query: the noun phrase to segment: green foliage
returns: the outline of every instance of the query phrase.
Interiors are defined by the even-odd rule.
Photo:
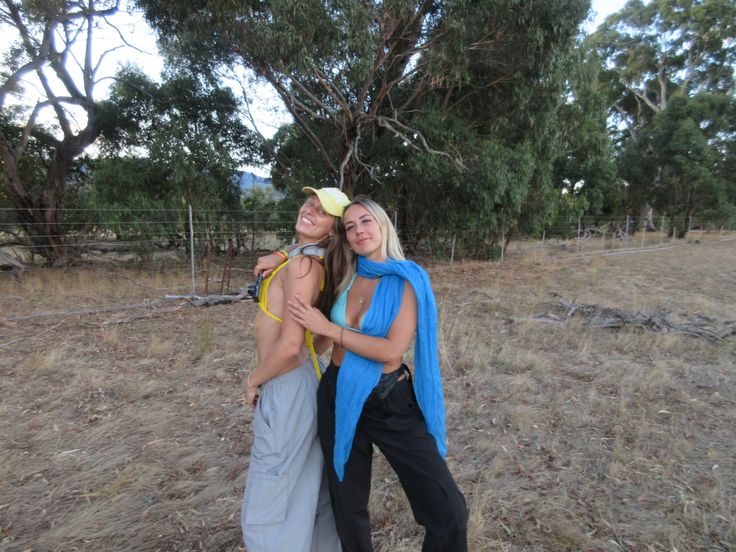
[[[559,153],[554,162],[554,187],[564,191],[565,210],[570,214],[570,202],[576,205],[575,211],[582,209],[590,215],[619,213],[623,211],[621,199],[622,185],[617,173],[612,145],[610,141],[607,126],[607,115],[608,107],[605,87],[601,82],[601,63],[596,54],[581,44],[567,61],[565,99],[559,110],[557,132],[560,142]],[[572,218],[576,218],[583,213],[578,213]]]
[[[241,201],[242,214],[239,219],[253,229],[254,234],[275,232],[283,242],[287,242],[294,237],[294,222],[293,215],[297,210],[300,204],[296,204],[289,198],[285,198],[272,188],[256,188],[244,194]],[[300,199],[304,198],[303,192]]]
[[[632,194],[640,194],[642,202],[647,202],[670,217],[688,217],[705,212],[729,212],[728,204],[734,205],[732,173],[728,172],[733,162],[733,151],[729,151],[728,144],[736,129],[733,116],[736,103],[733,99],[722,96],[702,95],[690,99],[681,95],[673,98],[666,109],[656,114],[651,126],[640,132],[636,141],[632,140],[627,143],[620,160],[622,176],[631,184]]]
[[[630,1],[620,12],[609,17],[604,24],[589,40],[589,45],[597,50],[606,68],[605,79],[608,85],[610,114],[614,125],[612,134],[618,146],[619,168],[628,185],[627,206],[635,209],[647,203],[673,217],[716,211],[727,204],[733,204],[733,148],[728,145],[736,132],[733,110],[736,60],[736,4],[725,0],[658,0],[653,2]]]
[[[128,241],[133,240],[144,241],[156,236],[171,236],[186,225],[185,216],[187,206],[182,197],[173,190],[174,184],[168,177],[166,168],[146,158],[121,157],[119,158],[104,158],[97,161],[94,172],[94,178],[86,197],[89,207],[95,209],[98,214],[98,218],[106,230],[114,232],[118,238]]]
[[[105,125],[101,150],[109,165],[101,164],[100,169],[105,175],[95,180],[96,197],[114,200],[117,189],[126,190],[138,167],[145,166],[145,172],[150,178],[133,187],[142,203],[177,205],[191,205],[197,209],[237,209],[240,195],[234,175],[238,166],[258,161],[257,142],[250,131],[238,119],[238,104],[229,91],[220,87],[213,87],[191,75],[170,73],[162,84],[152,82],[136,68],[127,67],[119,73],[109,101],[104,105]],[[119,171],[104,171],[105,166],[118,167]],[[135,152],[145,152],[145,158]]]
[[[588,0],[553,0],[535,4],[493,0],[364,2],[356,0],[295,2],[291,0],[234,3],[221,0],[197,0],[193,2],[139,0],[171,56],[192,66],[240,65],[273,84],[294,117],[294,125],[283,129],[274,140],[274,184],[290,196],[299,196],[302,185],[342,185],[350,193],[368,193],[400,215],[400,226],[416,235],[462,229],[469,236],[497,241],[502,217],[505,230],[519,227],[518,217],[537,198],[554,205],[551,172],[559,144],[554,135],[563,77],[562,64],[574,43],[574,37],[589,8]]]

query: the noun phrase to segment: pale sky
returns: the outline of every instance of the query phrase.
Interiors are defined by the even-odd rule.
[[[625,6],[626,0],[592,0],[591,10],[594,16],[591,24],[583,27],[590,32],[594,31],[599,24],[610,14],[618,11]]]

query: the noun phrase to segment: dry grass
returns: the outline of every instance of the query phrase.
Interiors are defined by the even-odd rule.
[[[699,314],[722,320],[736,320],[736,248],[733,242],[710,242],[645,254],[548,260],[536,255],[509,256],[504,264],[466,263],[430,267],[440,310],[440,343],[446,389],[450,466],[470,504],[470,549],[476,551],[728,551],[736,549],[735,497],[736,493],[736,339],[714,344],[690,337],[586,328],[574,320],[558,327],[530,321],[560,294],[569,299],[638,311],[668,310],[674,316]],[[253,361],[252,321],[256,310],[251,303],[177,311],[125,324],[105,325],[123,312],[10,319],[29,314],[137,303],[188,289],[188,274],[89,270],[36,270],[20,283],[0,279],[0,428],[0,549],[12,551],[119,550],[241,550],[239,510],[250,441],[251,412],[240,403],[240,380]],[[422,534],[388,464],[378,454],[371,503],[377,552],[418,551]]]

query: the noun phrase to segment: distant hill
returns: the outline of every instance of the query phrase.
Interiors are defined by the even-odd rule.
[[[237,179],[240,190],[245,193],[257,188],[263,188],[272,187],[272,180],[269,178],[262,177],[248,171],[237,171],[235,178]]]

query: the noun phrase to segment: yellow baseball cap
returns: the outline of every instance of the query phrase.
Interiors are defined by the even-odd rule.
[[[319,199],[323,209],[329,214],[337,217],[341,217],[346,206],[350,204],[350,200],[347,195],[342,192],[339,188],[331,187],[317,189],[310,187],[305,187],[301,190],[306,193],[315,194]]]

